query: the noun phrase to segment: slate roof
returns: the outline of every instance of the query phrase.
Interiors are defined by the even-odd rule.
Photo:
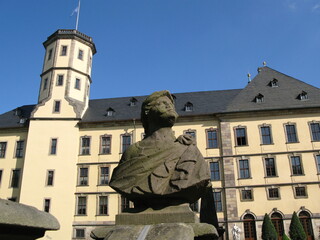
[[[215,91],[192,92],[184,93],[174,93],[176,110],[180,116],[191,116],[224,113],[273,110],[307,108],[320,108],[320,89],[267,67],[259,68],[259,73],[246,87],[242,89]],[[140,119],[140,114],[141,104],[147,96],[133,96],[129,97],[113,98],[89,100],[89,107],[80,123],[87,123],[117,121],[125,120]],[[24,125],[20,121],[21,118],[28,119],[35,105],[27,105],[19,108],[20,112],[19,116],[15,115],[15,110],[0,115],[0,128],[20,127],[24,127],[28,121]],[[302,101],[297,97],[303,92],[307,94],[308,99]],[[193,111],[185,111],[185,105],[190,102],[193,107]],[[114,110],[114,116],[107,116],[107,109]],[[264,101],[259,103],[254,101],[257,96],[262,97]],[[274,87],[270,86],[270,82],[274,80],[277,82],[278,86]],[[130,103],[130,100],[136,103],[133,107]]]
[[[226,109],[226,112],[258,111],[261,110],[273,110],[286,109],[305,108],[320,107],[320,89],[305,83],[301,81],[272,69],[268,67],[262,67],[264,68],[259,68],[260,72],[229,104]],[[308,99],[306,100],[301,100],[297,98],[303,91],[307,93]],[[255,97],[260,94],[263,95],[263,102],[257,103],[254,101]],[[270,82],[275,79],[277,80],[278,87],[271,87]]]

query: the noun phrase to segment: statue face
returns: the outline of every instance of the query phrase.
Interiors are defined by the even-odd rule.
[[[178,115],[176,112],[173,104],[169,98],[165,96],[163,96],[152,102],[152,105],[150,109],[150,116],[151,114],[153,119],[149,119],[152,121],[157,120],[155,119],[159,120],[164,123],[168,121],[168,124],[169,122],[171,126],[173,125]]]

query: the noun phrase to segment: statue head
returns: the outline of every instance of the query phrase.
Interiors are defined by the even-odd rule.
[[[172,127],[177,119],[178,115],[175,110],[174,105],[174,101],[172,96],[168,90],[164,90],[162,91],[154,92],[146,98],[142,105],[141,114],[141,120],[147,136],[151,134],[154,129],[158,129],[164,127]]]

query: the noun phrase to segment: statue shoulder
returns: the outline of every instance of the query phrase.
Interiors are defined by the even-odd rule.
[[[182,134],[184,135],[180,135],[177,139],[176,141],[184,145],[195,145],[195,141],[194,137],[188,134]]]
[[[129,146],[126,150],[122,155],[120,162],[120,163],[127,160],[132,158],[138,156],[140,151],[139,144],[139,142],[138,142],[136,143],[135,143]]]

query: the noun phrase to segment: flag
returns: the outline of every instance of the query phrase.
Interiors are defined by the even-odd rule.
[[[77,14],[79,10],[79,6],[77,6],[73,11],[70,16],[73,16],[76,12]]]

